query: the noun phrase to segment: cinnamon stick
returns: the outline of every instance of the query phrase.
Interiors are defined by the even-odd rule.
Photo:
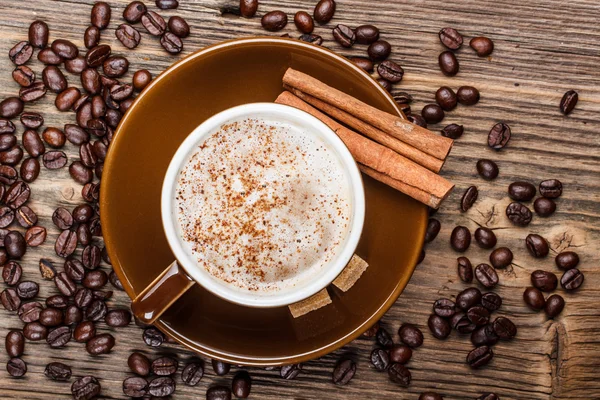
[[[342,110],[294,88],[290,88],[292,93],[321,111],[335,119],[347,125],[366,136],[387,147],[430,170],[436,173],[440,171],[445,161],[440,160],[397,139],[365,122]]]
[[[425,204],[430,200],[430,194],[417,188],[412,188],[405,184],[373,169],[359,163],[359,169],[364,173],[372,178],[385,184],[405,194],[408,189],[412,192],[411,197]],[[438,208],[439,206],[434,208]]]
[[[399,154],[343,126],[291,93],[286,91],[281,94],[275,102],[295,107],[308,113],[319,119],[332,129],[346,145],[357,162],[366,166],[394,180],[402,183],[404,185],[395,185],[395,188],[433,208],[438,208],[442,200],[445,199],[454,186],[449,181],[419,165]]]
[[[313,77],[288,67],[283,79],[283,83],[345,111],[359,119],[432,156],[444,161],[453,146],[453,140],[445,137],[439,136],[426,129],[371,106],[347,94],[327,85]]]

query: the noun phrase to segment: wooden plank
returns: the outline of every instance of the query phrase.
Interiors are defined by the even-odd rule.
[[[401,64],[406,72],[403,82],[393,90],[410,92],[415,98],[414,111],[433,101],[435,90],[442,85],[457,87],[468,83],[481,89],[482,101],[474,107],[458,106],[434,131],[451,122],[465,124],[465,134],[456,143],[442,174],[458,186],[437,215],[443,226],[438,239],[428,247],[426,260],[419,266],[403,294],[381,323],[395,333],[402,322],[413,322],[425,329],[425,345],[416,351],[409,365],[414,379],[409,389],[399,388],[368,366],[368,356],[375,343],[361,338],[333,354],[306,364],[304,371],[295,381],[282,381],[277,372],[250,368],[253,379],[252,398],[281,399],[417,398],[420,391],[436,390],[450,399],[474,398],[487,391],[497,392],[502,399],[600,399],[600,281],[598,244],[600,240],[600,146],[597,123],[600,110],[600,75],[598,71],[600,32],[597,22],[600,12],[596,0],[566,3],[556,0],[526,2],[513,0],[415,1],[340,0],[334,21],[314,32],[325,37],[325,45],[345,55],[365,55],[364,45],[345,50],[335,43],[329,31],[334,24],[376,24],[394,48],[391,58]],[[500,245],[510,246],[515,252],[515,265],[502,272],[498,292],[506,300],[499,314],[510,315],[520,330],[514,342],[497,344],[492,365],[479,371],[470,371],[463,360],[471,346],[468,340],[453,333],[446,341],[436,341],[425,328],[432,302],[440,297],[453,297],[466,286],[457,279],[454,253],[449,246],[450,231],[459,223],[473,230],[480,224],[495,229]],[[5,399],[55,399],[70,394],[70,383],[52,382],[43,376],[44,367],[50,360],[70,363],[76,376],[91,374],[101,377],[103,399],[122,398],[121,382],[127,375],[126,357],[134,349],[153,356],[174,351],[182,364],[194,355],[172,343],[154,351],[143,344],[140,328],[132,326],[114,331],[101,323],[98,330],[114,333],[118,342],[112,354],[91,358],[79,344],[71,343],[62,351],[49,349],[45,343],[27,343],[24,357],[30,369],[23,379],[11,379],[6,372],[0,372],[0,392]],[[154,75],[193,51],[222,40],[264,33],[257,17],[249,20],[220,12],[236,4],[236,0],[181,0],[179,9],[160,13],[185,17],[193,29],[179,57],[167,56],[156,39],[142,33],[142,45],[129,55],[132,71],[147,67]],[[536,260],[528,255],[522,241],[529,231],[540,233],[551,242],[552,254],[568,248],[579,252],[586,283],[577,293],[565,294],[567,305],[561,316],[553,321],[527,310],[521,297],[531,271],[540,268],[556,271],[551,258]],[[0,1],[0,51],[5,54],[17,42],[26,38],[28,24],[37,17],[50,24],[52,38],[68,38],[83,48],[82,38],[93,1],[40,0],[33,2]],[[49,229],[48,241],[40,248],[28,252],[23,260],[24,278],[38,280],[38,259],[44,256],[55,260],[53,244],[58,232],[51,222],[51,212],[59,205],[71,208],[81,201],[80,186],[71,181],[65,169],[54,173],[44,170],[33,186],[31,206],[40,215],[40,223]],[[564,194],[558,201],[558,210],[551,219],[535,218],[528,229],[513,227],[504,216],[507,184],[519,178],[536,182],[554,176],[564,183]],[[443,50],[436,33],[444,26],[456,27],[467,37],[484,34],[495,40],[495,52],[488,58],[479,58],[466,46],[457,52],[462,71],[455,78],[444,78],[437,66],[437,55]],[[347,387],[335,387],[331,382],[331,371],[341,355],[349,355],[359,364],[356,376]],[[510,124],[514,135],[507,149],[496,153],[485,146],[488,130],[499,120]],[[217,378],[208,366],[206,376],[196,388],[178,383],[175,399],[202,398],[209,384],[230,384],[231,375]],[[47,126],[59,126],[75,120],[73,115],[56,112],[53,106],[54,95],[50,94],[43,100],[26,108],[44,113]],[[312,11],[314,1],[286,0],[262,1],[258,14],[281,8],[291,17],[296,10]],[[111,0],[113,20],[101,39],[119,53],[127,52],[113,35],[127,0]],[[493,184],[476,177],[475,160],[486,157],[498,161],[500,177]],[[8,73],[14,68],[7,57],[0,57],[0,99],[12,95],[19,89]],[[567,89],[577,89],[581,101],[571,116],[565,117],[558,112],[558,102]],[[457,208],[463,190],[475,183],[481,196],[469,213],[461,214]],[[0,338],[4,338],[9,329],[22,327],[18,318],[0,309]],[[486,260],[488,253],[472,245],[467,254],[475,264]],[[108,305],[126,307],[129,302],[124,292],[118,292]],[[43,282],[40,299],[57,292],[51,283]],[[70,158],[78,158],[74,146],[65,146]],[[281,32],[298,35],[292,23]],[[68,74],[69,83],[79,86],[78,77]],[[7,355],[0,351],[0,364],[7,362]],[[40,75],[42,67],[33,62],[33,69]]]

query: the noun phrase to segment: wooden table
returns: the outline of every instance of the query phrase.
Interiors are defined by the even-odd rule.
[[[392,58],[406,70],[403,82],[393,89],[414,95],[413,111],[433,101],[436,89],[444,84],[455,88],[467,84],[478,86],[483,96],[478,106],[460,106],[432,130],[438,130],[450,122],[465,125],[465,134],[457,142],[442,174],[456,184],[456,189],[437,215],[443,225],[437,241],[427,246],[427,255],[399,300],[381,322],[394,334],[403,321],[418,324],[425,333],[425,345],[416,351],[409,365],[414,380],[408,389],[398,387],[369,367],[368,356],[375,343],[369,339],[359,339],[333,354],[306,364],[303,372],[295,381],[283,381],[276,370],[249,369],[253,378],[252,399],[386,399],[397,398],[416,399],[421,391],[432,390],[445,394],[447,399],[475,398],[487,391],[498,393],[502,399],[600,398],[600,228],[600,137],[598,131],[600,108],[600,33],[598,0],[559,1],[467,0],[456,2],[428,0],[414,1],[339,0],[334,22],[355,26],[367,23],[376,24],[393,47]],[[425,326],[434,299],[454,296],[465,287],[456,274],[456,254],[449,246],[450,232],[457,223],[474,230],[479,224],[495,229],[500,244],[514,249],[515,265],[501,272],[498,293],[505,298],[500,314],[509,316],[519,327],[517,339],[494,346],[496,355],[490,367],[472,372],[463,361],[472,344],[454,332],[445,342],[434,339]],[[23,379],[10,378],[3,368],[0,372],[0,391],[2,399],[46,399],[69,398],[70,383],[53,382],[43,376],[44,366],[53,360],[71,364],[75,376],[94,375],[101,379],[103,398],[123,398],[121,383],[128,374],[126,359],[133,349],[154,356],[175,351],[182,364],[194,355],[171,343],[155,351],[141,341],[142,331],[133,324],[115,331],[101,324],[99,329],[114,334],[118,343],[111,354],[91,358],[81,345],[72,343],[62,350],[52,350],[43,342],[27,343],[24,358],[30,369]],[[186,18],[194,32],[185,42],[185,50],[178,58],[166,54],[155,39],[142,32],[142,44],[128,56],[132,71],[147,67],[155,76],[179,58],[205,46],[228,39],[265,33],[258,17],[248,20],[222,12],[237,3],[233,0],[181,0],[179,10],[163,12],[167,16],[177,14]],[[16,42],[26,39],[29,22],[39,17],[51,27],[51,39],[68,38],[83,48],[82,35],[88,24],[92,1],[40,0],[33,2],[0,0],[0,52],[5,55]],[[558,252],[568,249],[579,252],[585,285],[575,294],[557,290],[568,301],[563,314],[554,320],[528,310],[521,299],[531,272],[539,267],[558,273],[552,258]],[[52,247],[58,232],[49,218],[57,205],[72,208],[81,201],[80,187],[71,180],[66,169],[53,173],[44,169],[34,185],[30,205],[40,216],[40,223],[49,229],[48,240],[41,248],[30,250],[23,259],[24,278],[39,281],[38,260],[44,256],[59,262]],[[559,178],[565,186],[556,214],[548,219],[536,218],[528,228],[517,228],[508,222],[503,211],[510,201],[505,190],[510,182],[525,179],[535,184],[546,178]],[[479,58],[465,44],[458,54],[462,72],[452,79],[441,75],[436,58],[443,49],[436,34],[441,27],[454,26],[468,38],[481,34],[493,39],[496,47],[490,58]],[[179,385],[174,399],[203,399],[208,385],[219,383],[230,385],[231,375],[216,378],[210,367],[198,387]],[[348,386],[338,388],[331,383],[331,371],[341,355],[348,355],[358,362],[357,374]],[[506,149],[496,153],[486,146],[487,131],[499,120],[512,126],[513,138]],[[53,105],[54,94],[26,108],[43,112],[48,126],[60,126],[75,119],[72,113],[58,113]],[[532,231],[550,240],[552,256],[538,261],[527,254],[523,240]],[[280,8],[291,17],[298,10],[311,11],[315,1],[263,0],[258,15]],[[113,35],[127,0],[111,0],[113,19],[103,38],[118,54],[126,51]],[[491,184],[476,175],[475,161],[485,157],[498,161],[501,176]],[[6,56],[0,58],[0,99],[16,93],[18,88],[9,75],[13,67]],[[568,89],[576,89],[581,97],[575,111],[566,118],[557,109],[561,97]],[[457,205],[464,190],[473,183],[479,187],[479,199],[468,213],[460,213]],[[332,40],[330,24],[315,30],[325,38],[325,45],[345,55],[364,55],[364,46],[344,50]],[[15,315],[2,309],[0,313],[0,338],[4,338],[9,329],[23,326]],[[473,244],[466,255],[475,263],[484,262],[489,254]],[[128,306],[129,300],[123,292],[116,292],[109,306]],[[53,284],[43,282],[40,299],[57,292]],[[73,145],[65,146],[69,157],[78,158]],[[298,36],[291,22],[282,33]],[[68,74],[68,81],[79,86],[78,78]],[[41,64],[32,62],[35,73],[41,73]],[[5,351],[0,352],[0,364],[7,362]]]

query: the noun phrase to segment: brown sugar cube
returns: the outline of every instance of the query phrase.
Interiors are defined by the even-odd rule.
[[[354,254],[347,266],[333,282],[333,284],[341,290],[345,292],[352,288],[364,272],[368,267],[368,263],[357,255]]]
[[[296,303],[289,305],[288,307],[293,317],[297,318],[332,303],[332,301],[328,293],[326,287],[314,295],[306,299]]]

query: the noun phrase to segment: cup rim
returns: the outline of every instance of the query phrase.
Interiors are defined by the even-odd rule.
[[[363,230],[365,215],[365,194],[361,174],[355,161],[347,147],[332,129],[315,117],[301,110],[285,105],[264,102],[239,105],[220,112],[206,120],[193,130],[180,145],[171,160],[164,178],[161,191],[161,218],[167,241],[177,260],[186,272],[200,285],[214,294],[228,301],[249,307],[266,308],[285,306],[301,301],[317,293],[330,284],[341,273],[352,257],[356,249]],[[321,273],[318,279],[310,280],[306,284],[283,293],[266,296],[253,295],[233,288],[229,288],[208,272],[191,264],[196,262],[191,260],[179,239],[173,213],[173,191],[181,166],[199,141],[205,138],[217,128],[229,121],[265,112],[287,117],[297,121],[317,132],[333,147],[350,180],[353,203],[352,221],[346,241],[340,253],[325,268],[325,272]]]

